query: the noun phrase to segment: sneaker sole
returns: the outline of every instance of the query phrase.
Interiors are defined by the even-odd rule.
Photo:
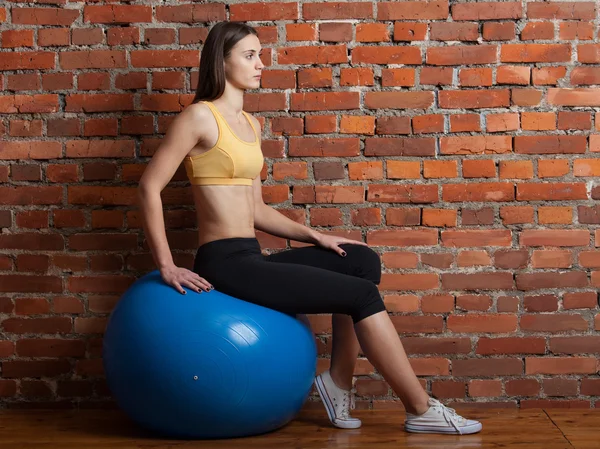
[[[445,427],[425,426],[413,425],[405,423],[404,427],[407,432],[418,433],[425,433],[448,434],[460,434],[452,427]],[[476,433],[482,430],[482,423],[478,423],[472,425],[461,427],[461,434],[471,434]]]
[[[348,423],[341,421],[336,422],[333,410],[334,410],[333,405],[330,400],[328,395],[326,393],[324,385],[320,375],[315,378],[314,383],[316,387],[318,393],[323,403],[324,403],[327,414],[330,421],[335,427],[346,429],[352,429],[359,428],[362,424],[359,420],[358,424]]]

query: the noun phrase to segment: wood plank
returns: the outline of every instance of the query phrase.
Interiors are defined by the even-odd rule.
[[[403,430],[404,413],[396,410],[358,410],[353,414],[363,420],[363,428],[351,430],[337,429],[331,426],[324,411],[309,410],[301,412],[297,419],[282,429],[265,435],[230,440],[197,441],[160,439],[132,423],[120,410],[0,410],[0,448],[5,449],[50,448],[70,449],[97,448],[123,449],[144,448],[252,448],[276,449],[299,448],[401,448],[422,449],[441,448],[445,449],[488,448],[569,449],[574,447],[584,449],[592,448],[589,444],[598,442],[598,426],[600,414],[586,410],[572,410],[570,415],[564,415],[564,409],[547,414],[541,409],[514,410],[498,409],[482,409],[464,410],[460,412],[471,418],[481,420],[484,427],[480,434],[459,436],[447,435],[410,434]],[[572,446],[567,439],[581,442],[582,446]],[[560,425],[567,429],[561,432]],[[580,422],[577,416],[584,416]]]
[[[600,409],[582,409],[578,410],[570,409],[546,409],[546,412],[555,425],[561,430],[565,437],[575,449],[598,449],[600,446]]]

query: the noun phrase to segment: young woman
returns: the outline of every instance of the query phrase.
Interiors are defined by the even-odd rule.
[[[244,90],[259,88],[263,65],[260,58],[261,46],[255,30],[243,23],[221,22],[211,29],[202,52],[195,100],[176,117],[140,180],[139,197],[146,235],[156,264],[165,282],[185,295],[184,286],[200,293],[214,288],[226,294],[290,314],[333,313],[333,343],[331,368],[314,380],[332,424],[342,428],[358,428],[362,423],[349,415],[354,402],[351,391],[354,368],[360,348],[397,394],[406,408],[405,430],[412,432],[460,434],[474,433],[482,430],[479,422],[466,419],[426,394],[413,371],[376,286],[380,282],[381,266],[379,256],[364,243],[320,233],[289,219],[264,203],[262,198],[260,174],[264,160],[261,150],[260,125],[257,119],[242,110]],[[192,271],[175,265],[166,239],[161,193],[183,161],[191,185],[197,214],[199,246]],[[277,236],[315,245],[263,256],[255,234],[255,229]]]

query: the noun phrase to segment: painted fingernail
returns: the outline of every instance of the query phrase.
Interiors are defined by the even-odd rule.
[[[182,294],[186,295],[184,294],[188,293],[184,290],[183,292],[182,290]]]
[[[342,252],[342,256],[345,257],[346,256],[346,252]]]

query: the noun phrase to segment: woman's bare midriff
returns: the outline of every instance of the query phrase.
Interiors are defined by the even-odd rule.
[[[193,185],[192,189],[197,216],[198,230],[198,245],[219,239],[235,237],[255,237],[254,222],[254,209],[253,190],[252,186],[228,185]],[[208,113],[214,125],[207,129],[203,139],[191,150],[188,156],[193,156],[205,153],[213,148],[217,143],[219,136],[218,125],[211,112]],[[245,119],[246,130],[234,129],[235,133],[249,143],[254,137],[254,131]],[[229,124],[234,122],[232,118],[227,117]],[[199,107],[208,108],[204,104]]]
[[[198,230],[198,246],[216,240],[235,237],[255,237],[254,222],[254,203],[252,186],[207,185],[203,186],[194,185],[192,189],[197,216]]]

